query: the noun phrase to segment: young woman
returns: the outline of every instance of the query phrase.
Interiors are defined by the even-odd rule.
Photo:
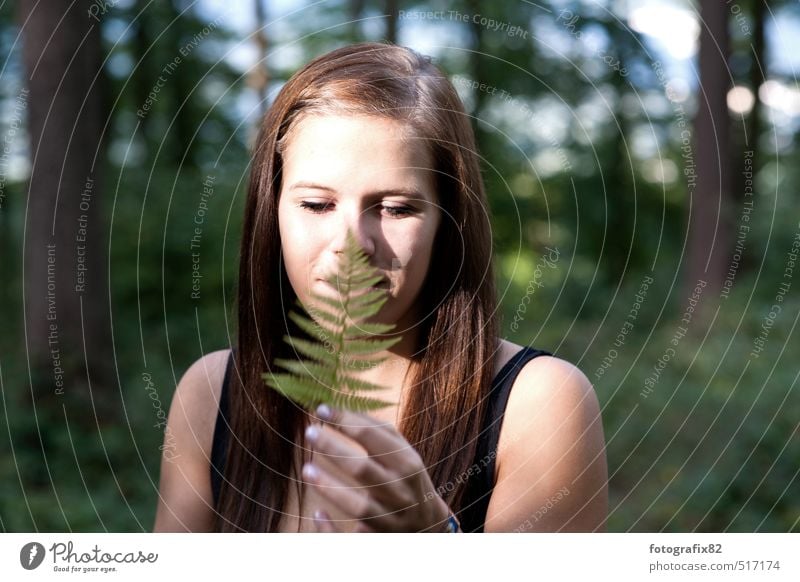
[[[607,473],[602,425],[595,391],[578,368],[547,353],[500,340],[492,265],[490,220],[471,124],[451,83],[428,59],[404,47],[368,42],[338,49],[309,63],[285,84],[266,116],[257,143],[245,213],[240,259],[237,347],[202,356],[181,378],[169,413],[155,531],[402,531],[595,531],[604,529],[607,507]],[[382,275],[389,297],[378,318],[396,324],[402,340],[385,353],[387,362],[358,374],[386,388],[378,397],[397,404],[367,415],[323,408],[310,414],[265,385],[261,374],[276,370],[274,359],[293,357],[282,336],[300,333],[286,316],[298,298],[305,303],[312,292],[333,292],[322,279],[336,266],[349,229]]]

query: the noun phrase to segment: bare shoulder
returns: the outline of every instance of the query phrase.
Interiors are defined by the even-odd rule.
[[[573,364],[554,356],[538,356],[524,365],[512,387],[502,426],[497,455],[497,481],[487,514],[486,531],[596,531],[604,528],[607,511],[607,469],[604,437],[599,404],[594,388],[584,374]]]
[[[497,375],[505,364],[509,362],[513,356],[521,350],[522,346],[504,339],[500,339],[498,343],[498,347],[495,353],[495,361],[493,377]]]
[[[197,360],[189,367],[182,377],[176,389],[173,405],[177,403],[183,407],[194,422],[196,428],[203,429],[213,428],[217,413],[223,380],[230,353],[229,348],[208,353]]]
[[[154,531],[209,531],[213,521],[213,502],[210,480],[210,460],[213,436],[221,390],[230,350],[219,350],[202,356],[188,368],[177,385],[170,407],[162,452],[159,498]]]

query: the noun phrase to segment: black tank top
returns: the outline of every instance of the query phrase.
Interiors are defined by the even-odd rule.
[[[462,481],[467,483],[463,500],[462,509],[457,515],[464,532],[483,532],[489,501],[493,491],[497,448],[503,417],[511,388],[522,367],[529,361],[541,355],[550,355],[550,353],[529,347],[525,347],[514,355],[503,367],[493,380],[488,411],[483,423],[473,464],[465,474],[453,477],[451,487]],[[233,360],[232,353],[228,360],[220,397],[220,403],[213,436],[211,459],[211,481],[214,504],[216,508],[224,472],[225,458],[229,436],[229,413],[228,388]]]

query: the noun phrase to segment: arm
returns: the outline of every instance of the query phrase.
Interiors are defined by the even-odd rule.
[[[154,526],[154,532],[211,531],[214,515],[210,476],[210,459],[213,435],[222,383],[229,350],[221,350],[202,357],[190,367],[179,382],[170,407],[162,454],[159,499]]]
[[[607,472],[604,437],[598,401],[593,388],[586,377],[573,365],[557,358],[542,356],[531,361],[522,369],[511,391],[498,445],[497,480],[487,513],[485,532],[546,532],[567,531],[580,532],[604,530],[608,507]]]

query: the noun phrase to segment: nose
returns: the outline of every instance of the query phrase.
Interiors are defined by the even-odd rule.
[[[332,250],[337,256],[345,252],[347,236],[348,231],[352,234],[356,242],[367,256],[370,257],[375,253],[375,238],[372,227],[369,223],[369,213],[365,212],[354,212],[350,213],[342,213],[341,219],[336,226],[336,230],[332,244]]]

